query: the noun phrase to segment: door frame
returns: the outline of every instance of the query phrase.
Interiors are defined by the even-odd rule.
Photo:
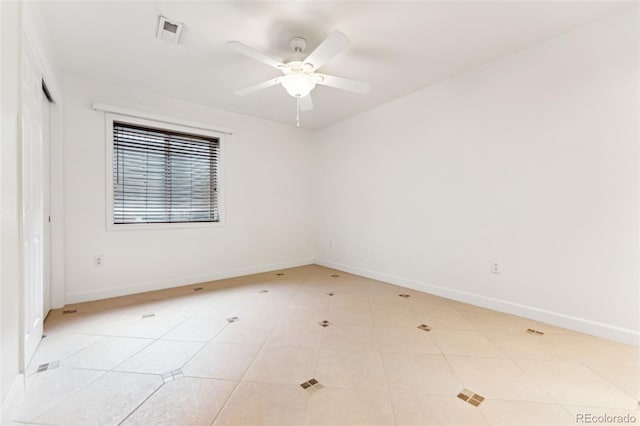
[[[42,80],[42,105],[43,110],[42,119],[42,126],[43,170],[44,182],[42,187],[43,193],[43,281],[43,321],[45,320],[52,306],[52,252],[51,229],[51,145],[50,136],[51,106],[54,102],[49,92],[45,81]]]

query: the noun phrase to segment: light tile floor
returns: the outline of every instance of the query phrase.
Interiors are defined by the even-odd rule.
[[[68,425],[349,425],[572,425],[578,414],[634,416],[639,425],[639,349],[533,321],[461,303],[314,265],[309,266],[64,307],[75,312],[52,311],[45,324],[46,335],[27,371],[25,401],[15,415],[15,424]],[[486,398],[476,407],[456,396],[466,388]],[[320,383],[304,389],[299,385],[314,378]],[[38,366],[49,362],[55,367],[38,373]],[[543,335],[527,333],[527,328],[542,331]],[[419,330],[421,323],[430,326],[430,331]]]

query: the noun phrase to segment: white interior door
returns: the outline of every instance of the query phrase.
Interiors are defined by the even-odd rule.
[[[42,79],[37,60],[28,40],[24,38],[22,55],[21,132],[22,230],[23,248],[22,259],[23,267],[24,323],[24,346],[25,366],[30,361],[42,337],[43,331],[44,264],[44,182],[43,109]]]
[[[52,261],[51,242],[51,176],[50,125],[50,101],[41,89],[42,120],[43,130],[42,134],[43,150],[43,269],[43,318],[45,320],[51,308],[51,284],[52,280],[51,265]]]

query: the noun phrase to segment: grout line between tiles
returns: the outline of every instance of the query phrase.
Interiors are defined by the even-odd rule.
[[[108,372],[101,370],[96,370],[105,372],[94,379],[90,381],[65,397],[37,416],[31,419],[28,423],[32,423],[52,410],[54,410],[58,406],[63,403],[67,400],[95,382],[105,376]],[[37,423],[43,423],[39,422]]]
[[[582,365],[589,370],[625,394],[629,396],[634,400],[638,400],[639,396],[635,396],[623,389],[615,383],[605,376],[601,374],[596,370],[583,361],[581,360],[576,360],[577,363]],[[638,382],[638,385],[640,389],[640,382]],[[638,367],[640,368],[640,359]]]
[[[315,364],[313,367],[313,377],[318,377],[318,363],[320,359],[320,348],[318,345],[318,341],[315,341],[313,347],[312,345],[315,358]],[[309,407],[311,400],[311,395],[307,395],[307,400],[306,404],[304,408],[304,419],[306,424],[309,416]],[[302,285],[304,285],[309,277],[310,272],[309,270],[302,281]],[[327,314],[329,311],[329,306],[327,306]],[[268,337],[265,342],[269,340]],[[319,332],[322,333],[322,330]],[[268,336],[271,337],[271,335]]]
[[[100,339],[76,351],[61,358],[59,361],[61,361],[61,367],[73,368],[75,367],[69,367],[62,365],[62,361],[63,361],[75,355],[80,352],[85,350],[95,345],[109,337],[113,337],[111,336],[99,335],[91,335],[94,336],[99,336],[103,338],[101,339]]]
[[[71,354],[66,356],[60,360],[61,362],[61,367],[74,368],[82,368],[80,367],[66,366],[62,365],[62,361],[63,361],[99,343],[109,338],[135,339],[142,340],[152,340],[139,337],[133,337],[111,336],[103,336],[97,334],[93,336],[100,336],[105,337]],[[105,370],[101,368],[96,368],[95,370],[106,371],[110,371],[114,369]],[[154,342],[150,342],[149,344],[143,347],[144,350],[147,346]],[[83,368],[86,370],[92,370],[94,369],[88,368]]]
[[[379,349],[378,352],[382,366],[383,374],[384,372],[386,390],[385,392],[389,401],[393,418],[396,425],[398,424],[396,413],[396,408],[391,395],[391,390],[389,384],[389,380],[387,372],[387,368],[385,365],[385,361],[382,353]],[[376,332],[376,341],[378,341],[378,336]]]
[[[141,402],[119,422],[116,424],[119,426],[123,424],[130,416],[148,400],[160,389],[166,384],[163,380],[163,382]]]
[[[451,363],[447,356],[448,355],[442,354],[445,359],[447,363],[456,376],[463,387],[464,388],[469,389],[465,386],[468,386],[463,380],[460,376],[458,372]],[[490,425],[491,424],[482,409],[482,407],[477,407],[479,408],[479,412],[486,424],[486,425]],[[485,399],[487,399],[486,396]]]
[[[537,380],[526,372],[516,361],[513,357],[508,355],[505,351],[501,350],[488,335],[487,335],[481,330],[477,330],[481,334],[497,348],[504,356],[507,359],[526,377],[530,379],[541,390],[550,398],[550,400],[560,405],[562,404],[548,392],[546,388],[541,385]]]
[[[379,355],[385,379],[386,390],[385,393],[388,399],[390,405],[393,418],[395,424],[398,424],[396,412],[396,407],[392,398],[388,375],[384,357],[383,358],[383,353],[380,348],[379,336],[379,326],[375,325],[375,319],[374,322],[374,329],[377,352]],[[369,292],[366,293],[369,298],[369,309],[373,321],[373,314],[371,300],[369,296]],[[411,311],[416,318],[419,318],[419,316],[412,305],[408,305]],[[440,352],[442,355],[440,348],[436,346]],[[385,325],[380,327],[390,327]],[[404,326],[399,328],[405,328]],[[435,339],[431,339],[432,341]]]
[[[144,338],[139,338],[137,339],[153,340],[147,345],[146,345],[136,352],[115,366],[109,371],[120,371],[115,369],[126,362],[130,359],[137,355],[145,349],[154,344],[160,341],[162,337],[169,333],[170,331],[186,322],[188,320],[192,318],[192,316],[186,317],[179,323],[168,331],[158,337],[150,339]],[[208,343],[207,341],[196,353],[196,354],[200,352]],[[228,325],[225,325],[216,335],[220,333]],[[188,363],[195,355],[195,354],[187,361]],[[144,319],[140,319],[139,321],[144,321]],[[129,373],[137,373],[132,371]],[[181,368],[185,366],[184,363]],[[202,342],[195,342],[198,343],[204,343]],[[123,338],[129,338],[128,336]],[[191,340],[187,342],[192,342]]]
[[[433,339],[433,342],[440,352],[442,357],[444,358],[447,363],[447,364],[456,377],[464,389],[467,385],[460,376],[458,372],[451,363],[448,357],[442,350],[440,346],[437,342],[436,339]],[[479,410],[480,414],[487,425],[491,425],[489,421],[486,417],[482,410]]]
[[[213,339],[225,330],[225,329],[231,324],[227,323],[216,333],[214,337],[213,337],[208,341],[204,342],[200,342],[198,343],[203,343],[205,344],[190,357],[179,368],[182,369],[200,353],[211,343]]]
[[[192,316],[189,317],[185,317],[185,319],[173,328],[162,335],[154,339],[150,339],[135,337],[122,337],[125,338],[131,338],[148,340],[152,340],[151,342],[115,366],[110,370],[100,370],[106,372],[95,379],[97,380],[112,371],[116,368],[154,343],[158,342],[162,337],[192,317]],[[120,425],[123,423],[139,408],[163,386],[167,383],[163,382],[152,392],[126,416],[117,424]],[[182,368],[207,346],[208,343],[216,337],[214,336],[210,341],[205,343],[197,352],[182,365]],[[154,373],[148,373],[128,372],[126,373],[139,374],[145,374],[157,376],[162,376]],[[227,323],[216,335],[216,336],[229,325]],[[73,394],[68,396],[65,400],[71,397],[75,392]],[[113,338],[117,336],[109,336]],[[85,386],[86,388],[90,383]]]
[[[220,415],[226,408],[228,406],[229,402],[238,390],[240,383],[243,383],[242,378],[244,377],[251,366],[255,361],[258,355],[263,349],[275,329],[275,325],[270,331],[268,336],[264,340],[260,346],[259,350],[256,353],[250,363],[248,363],[246,368],[242,374],[240,379],[236,383],[234,389],[230,392],[228,396],[214,417],[210,425],[213,426],[216,421]],[[302,283],[304,283],[309,275],[310,271],[307,271],[303,280],[302,278]],[[307,400],[307,409],[308,407],[308,398]],[[306,412],[305,417],[306,419]]]

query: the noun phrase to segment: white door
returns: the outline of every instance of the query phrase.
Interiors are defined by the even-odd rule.
[[[24,345],[25,366],[30,361],[42,337],[43,331],[44,256],[44,181],[43,110],[42,79],[36,58],[28,40],[24,37],[22,60],[22,105],[21,116],[22,214],[23,264],[24,318]]]
[[[51,308],[51,207],[51,194],[50,190],[51,186],[50,160],[51,156],[50,149],[50,101],[41,89],[41,102],[43,114],[42,118],[43,130],[43,210],[43,265],[44,269],[43,278],[43,318],[45,320]]]

